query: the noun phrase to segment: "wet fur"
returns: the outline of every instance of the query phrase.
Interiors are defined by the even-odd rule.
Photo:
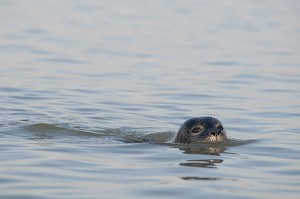
[[[226,137],[226,132],[222,125],[221,121],[213,117],[199,117],[197,118],[192,118],[184,122],[179,129],[174,139],[174,143],[191,143],[210,142],[219,142],[225,139]],[[193,134],[192,129],[198,126],[203,128],[202,129],[199,133]],[[216,135],[211,135],[214,134]]]

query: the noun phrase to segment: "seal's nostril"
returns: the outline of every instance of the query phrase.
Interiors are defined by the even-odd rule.
[[[209,135],[213,136],[217,136],[222,134],[222,131],[218,131],[216,132],[210,132]]]
[[[210,132],[209,134],[213,136],[214,136],[218,135],[214,132]]]

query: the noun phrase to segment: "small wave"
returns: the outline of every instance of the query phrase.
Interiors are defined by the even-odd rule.
[[[117,128],[110,128],[92,131],[79,130],[71,127],[64,127],[54,124],[40,123],[23,126],[20,128],[14,130],[14,135],[23,135],[29,139],[40,140],[57,140],[64,141],[72,139],[73,140],[75,139],[80,141],[84,141],[88,140],[91,142],[95,142],[103,144],[108,143],[144,143],[148,142],[157,143],[163,143],[169,141],[174,135],[174,133],[169,131],[167,132],[154,132],[144,131],[140,129],[136,130],[135,129]]]
[[[61,127],[55,125],[43,123],[38,123],[40,124],[35,124],[24,126],[23,129],[33,133],[43,133],[43,135],[54,136],[58,135],[63,136],[90,136],[95,137],[102,136],[96,133],[78,130]]]
[[[22,137],[26,139],[38,141],[55,142],[71,142],[69,141],[76,142],[86,142],[86,141],[90,142],[94,141],[101,142],[107,142],[107,139],[103,138],[106,135],[99,132],[95,132],[80,130],[74,128],[64,127],[59,126],[59,125],[43,123],[39,123],[35,124],[32,124],[20,126],[10,129],[9,134],[12,136]]]
[[[120,136],[126,142],[140,143],[143,142],[160,143],[164,143],[170,141],[174,136],[174,132],[168,131],[164,131],[166,132],[154,132],[150,133],[136,132],[127,132]]]

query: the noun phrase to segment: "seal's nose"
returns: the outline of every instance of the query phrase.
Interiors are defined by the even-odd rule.
[[[209,135],[216,136],[220,135],[222,132],[223,131],[215,131],[217,132],[213,131],[209,133]]]

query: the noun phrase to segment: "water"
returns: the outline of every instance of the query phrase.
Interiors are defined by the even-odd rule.
[[[0,159],[0,198],[197,198],[298,198],[300,193],[300,157],[299,153],[300,107],[299,97],[300,5],[298,1],[166,1],[115,1],[111,2],[97,1],[0,1]],[[187,118],[204,115],[214,116],[221,120],[230,138],[226,143],[199,145],[177,145],[169,143],[179,127]]]

